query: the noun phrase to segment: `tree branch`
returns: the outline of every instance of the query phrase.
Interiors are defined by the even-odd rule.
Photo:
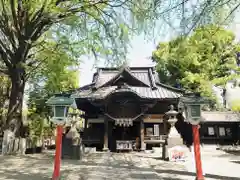
[[[13,22],[19,36],[20,34],[20,30],[18,25],[18,21],[17,14],[15,8],[16,8],[15,5],[15,0],[10,0],[10,6],[12,14]]]
[[[9,73],[7,69],[1,69],[0,67],[0,74],[10,75],[9,74]]]
[[[5,64],[8,68],[11,68],[12,66],[11,62],[8,60],[8,55],[1,47],[0,50],[0,54],[1,58]]]

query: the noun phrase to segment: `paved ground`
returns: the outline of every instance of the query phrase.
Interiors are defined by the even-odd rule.
[[[110,179],[119,180],[140,180],[144,179],[153,180],[194,180],[193,166],[190,155],[189,156],[188,161],[176,163],[163,161],[158,157],[159,156],[141,153],[127,153],[123,154],[107,153],[95,153],[84,158],[83,161],[68,160],[64,160],[62,164],[62,180],[112,180]],[[48,153],[18,157],[10,156],[0,157],[0,180],[49,180],[52,174],[53,164],[53,154],[48,152]],[[205,147],[203,150],[203,157],[206,176],[206,180],[220,179],[225,180],[240,180],[240,156],[236,156],[225,154],[220,151],[216,151],[213,147],[209,148]]]

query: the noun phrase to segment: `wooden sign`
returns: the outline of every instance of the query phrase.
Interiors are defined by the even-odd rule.
[[[148,115],[148,116],[144,118],[144,123],[163,123],[163,114],[150,114],[152,115]]]
[[[162,114],[149,114],[147,117],[151,119],[162,119],[164,115]]]

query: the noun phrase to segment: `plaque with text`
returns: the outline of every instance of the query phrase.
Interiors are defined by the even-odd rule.
[[[200,118],[201,116],[201,106],[199,105],[192,105],[190,106],[190,110],[191,114],[190,112],[192,118]]]

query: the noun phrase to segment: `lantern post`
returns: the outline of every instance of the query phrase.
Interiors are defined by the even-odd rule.
[[[185,117],[186,121],[192,124],[193,137],[194,151],[196,167],[196,180],[204,180],[201,157],[200,146],[199,127],[199,123],[200,123],[202,119],[201,116],[201,107],[202,105],[207,103],[207,100],[206,100],[199,95],[201,94],[186,94],[185,96],[181,97],[180,96],[179,104],[178,109],[179,107],[179,111],[183,112]]]
[[[53,117],[50,118],[50,119],[53,123],[57,125],[57,133],[55,143],[56,146],[54,164],[54,169],[52,177],[52,180],[60,180],[60,167],[61,163],[62,145],[62,141],[63,127],[67,120],[68,110],[68,109],[74,102],[74,100],[67,94],[56,94],[56,95],[50,98],[46,103],[47,105],[52,107],[53,111]]]

